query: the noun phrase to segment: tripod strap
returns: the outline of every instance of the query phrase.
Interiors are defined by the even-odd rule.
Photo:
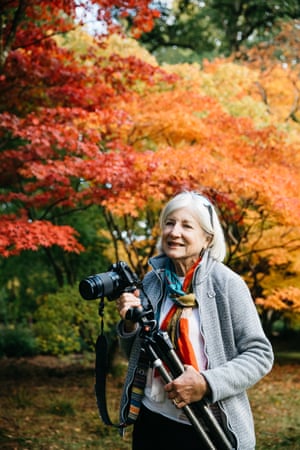
[[[119,427],[119,424],[114,424],[111,420],[108,411],[107,407],[106,394],[106,378],[108,371],[108,347],[107,340],[104,334],[102,332],[98,337],[96,344],[96,352],[95,375],[95,392],[97,403],[99,413],[102,420],[105,424],[110,426]]]
[[[134,423],[137,419],[139,414],[142,402],[142,399],[144,395],[144,389],[146,385],[147,372],[149,367],[149,358],[142,348],[141,350],[139,359],[135,373],[133,383],[131,389],[130,403],[129,408],[127,421],[130,424]]]

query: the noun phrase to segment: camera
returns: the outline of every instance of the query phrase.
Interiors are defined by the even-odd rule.
[[[134,291],[141,283],[137,276],[129,267],[125,262],[121,261],[111,265],[107,272],[92,275],[82,280],[79,284],[79,291],[82,297],[86,300],[93,300],[105,297],[110,301],[116,300],[123,292],[130,291]]]

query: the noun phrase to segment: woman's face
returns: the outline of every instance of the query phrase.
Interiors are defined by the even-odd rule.
[[[190,208],[182,208],[177,210],[176,210],[167,217],[163,225],[162,232],[162,239],[161,243],[163,252],[173,261],[178,274],[184,275],[189,268],[197,261],[203,248],[207,248],[209,241],[209,237],[200,226],[198,222],[189,209]]]

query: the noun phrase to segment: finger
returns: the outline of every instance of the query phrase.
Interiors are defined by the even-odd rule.
[[[178,408],[183,408],[181,407],[185,406],[186,403],[181,399],[179,399],[175,397],[173,400],[173,404]]]
[[[168,391],[168,393],[172,391],[173,387],[173,386],[172,382],[168,382],[170,383],[165,384],[164,388],[167,393]]]
[[[175,397],[173,400],[173,404],[177,407],[179,403],[179,399],[178,401]]]

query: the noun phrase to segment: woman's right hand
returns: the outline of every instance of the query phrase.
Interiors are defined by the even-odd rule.
[[[126,315],[127,311],[131,308],[142,308],[141,301],[139,297],[139,290],[135,290],[132,294],[132,292],[125,292],[118,298],[116,302],[118,311],[120,315],[120,316],[124,321],[124,328],[125,332],[130,332],[134,331],[137,325],[136,322],[131,321],[126,319]]]

